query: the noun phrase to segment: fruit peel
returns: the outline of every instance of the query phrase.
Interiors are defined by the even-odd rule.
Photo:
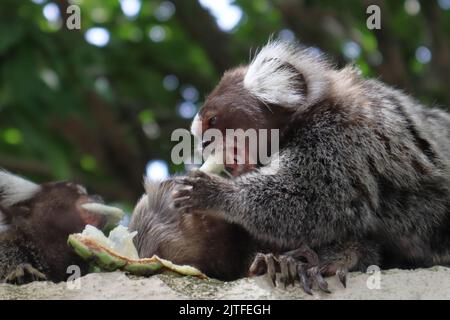
[[[80,257],[87,261],[94,267],[99,268],[103,271],[109,271],[122,270],[134,275],[143,276],[147,276],[166,271],[171,271],[182,275],[193,276],[205,279],[208,278],[201,271],[191,266],[181,265],[177,265],[167,260],[160,258],[155,255],[151,258],[135,259],[124,256],[116,252],[102,243],[93,238],[79,233],[70,235],[68,239],[68,243]]]

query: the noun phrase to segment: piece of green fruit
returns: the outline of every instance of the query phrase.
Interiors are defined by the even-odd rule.
[[[184,266],[176,265],[169,261],[161,258],[155,255],[150,258],[139,259],[133,254],[134,250],[130,250],[130,257],[125,256],[115,251],[111,247],[111,242],[98,230],[94,230],[95,236],[89,236],[85,234],[73,234],[69,236],[68,243],[80,257],[89,262],[95,267],[99,268],[104,271],[109,271],[122,270],[135,275],[146,276],[169,270],[184,275],[196,276],[202,278],[207,278],[202,272],[195,268],[190,266]],[[129,241],[130,239],[123,230],[120,231],[125,233],[124,241]],[[92,234],[92,225],[86,229],[91,229],[89,233]],[[118,226],[117,230],[124,227]],[[112,246],[117,245],[121,244],[115,243]]]

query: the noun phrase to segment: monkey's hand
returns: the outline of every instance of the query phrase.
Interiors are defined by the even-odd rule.
[[[227,192],[232,192],[234,188],[231,181],[216,175],[211,175],[198,170],[193,170],[188,176],[176,178],[174,182],[182,186],[173,192],[173,206],[184,213],[188,213],[198,211],[219,209],[221,201],[224,201],[222,195]]]
[[[28,263],[23,263],[16,266],[15,269],[8,274],[4,281],[7,283],[20,285],[35,281],[44,281],[48,278],[41,272]]]
[[[312,288],[315,282],[322,292],[330,293],[327,282],[322,277],[319,266],[319,260],[316,253],[306,245],[303,245],[299,248],[280,255],[266,254],[258,253],[250,267],[250,276],[268,274],[269,277],[274,286],[276,286],[276,273],[280,271],[280,281],[285,289],[290,283],[293,287],[296,279],[299,281],[304,291],[308,294],[312,295]],[[299,258],[304,258],[304,262]]]

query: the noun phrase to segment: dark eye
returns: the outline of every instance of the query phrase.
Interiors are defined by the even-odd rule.
[[[209,126],[213,127],[214,126],[216,125],[217,120],[217,116],[214,116],[210,118],[209,121]]]

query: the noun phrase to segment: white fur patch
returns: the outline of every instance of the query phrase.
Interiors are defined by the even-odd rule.
[[[261,100],[267,103],[271,103],[294,107],[311,105],[321,97],[329,86],[329,81],[325,75],[330,66],[321,56],[307,49],[301,48],[296,45],[281,41],[275,41],[267,44],[258,54],[251,63],[245,76],[244,81],[244,86],[253,94]],[[298,74],[291,68],[286,68],[286,62],[294,67],[305,78],[307,89],[306,96],[298,91]]]
[[[202,123],[200,119],[199,114],[197,113],[194,118],[192,122],[191,128],[191,132],[195,137],[200,138],[201,138],[202,132]]]
[[[34,183],[12,174],[4,170],[0,170],[0,202],[3,206],[8,207],[20,202],[31,198],[40,190],[40,186]]]

